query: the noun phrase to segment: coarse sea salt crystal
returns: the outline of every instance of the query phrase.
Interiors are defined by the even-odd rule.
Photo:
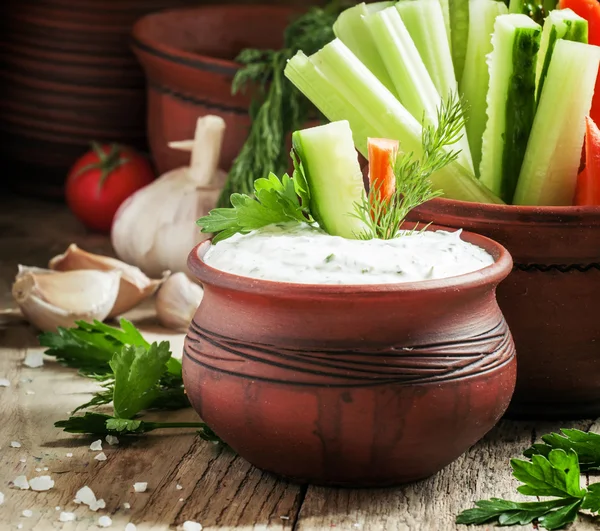
[[[137,529],[136,525],[132,523],[128,523],[125,527],[125,530],[123,531],[137,531]]]
[[[105,453],[103,452],[102,452],[98,454],[94,457],[94,459],[99,461],[103,461],[107,460],[107,457]]]
[[[19,448],[21,447],[21,443],[17,441],[12,441],[10,444],[11,447],[14,448]]]
[[[28,395],[35,395],[35,392],[32,390],[27,390],[26,393]]]
[[[148,483],[146,482],[136,482],[135,484],[134,482],[133,488],[136,493],[141,493],[146,491]]]
[[[23,490],[28,490],[30,487],[29,483],[25,475],[19,475],[12,482],[14,487]]]
[[[185,531],[202,531],[202,526],[201,524],[194,521],[186,521],[183,523],[182,530]]]
[[[108,444],[111,445],[118,445],[119,443],[119,439],[115,436],[111,435],[107,435],[105,439]]]
[[[131,507],[130,503],[127,502],[123,503],[124,510],[125,509],[130,509]]]
[[[42,472],[42,469],[38,467],[39,468],[35,468],[35,471],[38,472]]]
[[[108,516],[105,515],[98,518],[98,525],[103,528],[110,527],[112,524],[112,519]]]
[[[77,491],[76,496],[74,500],[75,503],[80,504],[82,503],[88,506],[92,511],[96,511],[101,508],[105,508],[105,501],[102,499],[97,499],[92,489],[87,486],[85,486]]]
[[[33,512],[31,510],[27,509],[25,510],[23,510],[21,514],[22,514],[22,516],[26,518],[30,518],[33,514]]]
[[[95,451],[101,451],[102,449],[102,442],[100,439],[95,441],[89,446],[90,450]]]
[[[56,511],[60,511],[61,509],[61,507],[60,506],[56,506],[55,509]]]
[[[3,493],[1,491],[0,494],[0,504],[1,506],[4,502],[5,497]]]
[[[0,387],[10,387],[10,385],[11,385],[9,380],[5,378],[0,378]]]
[[[176,484],[176,490],[182,490],[183,488],[180,484]]]
[[[23,365],[30,368],[38,368],[44,365],[43,354],[42,352],[28,352],[24,361],[23,360]]]
[[[61,512],[59,516],[59,520],[60,522],[64,522],[75,521],[76,517],[74,513],[70,512]]]
[[[45,471],[48,471],[50,469],[47,467],[43,467],[44,472]]]
[[[69,458],[73,457],[73,453],[70,452],[65,454],[67,458]]]
[[[26,458],[20,458],[19,462],[20,461],[22,463],[26,463]]]
[[[35,477],[29,480],[29,483],[32,490],[37,491],[46,491],[54,487],[55,483],[50,476],[47,475],[43,476]]]

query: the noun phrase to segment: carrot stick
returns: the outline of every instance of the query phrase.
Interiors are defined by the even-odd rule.
[[[585,170],[581,172],[578,178],[575,200],[575,204],[579,206],[590,205],[600,205],[600,129],[589,116],[586,120],[586,140],[585,144],[586,158],[586,166]]]
[[[370,188],[377,191],[379,203],[382,203],[389,200],[395,192],[395,177],[393,167],[398,150],[399,144],[397,140],[384,139],[380,138],[368,138],[369,178],[369,182]]]

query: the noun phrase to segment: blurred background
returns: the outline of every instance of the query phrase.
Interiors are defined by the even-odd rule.
[[[192,138],[197,116],[208,113],[222,115],[228,127],[219,165],[227,170],[245,138],[249,124],[247,114],[249,99],[242,95],[232,97],[229,88],[236,66],[232,61],[240,50],[247,47],[276,47],[281,45],[283,32],[292,12],[321,2],[317,0],[242,0],[230,1],[163,0],[4,0],[0,9],[1,39],[0,54],[0,152],[5,168],[1,181],[1,190],[61,200],[67,173],[78,157],[89,150],[91,141],[125,144],[151,156],[157,175],[189,161],[189,154],[168,150],[167,141]],[[194,8],[184,13],[145,20],[132,35],[134,24],[147,14],[174,8]],[[252,3],[273,6],[273,10],[245,11]],[[200,9],[212,4],[212,9],[204,13]]]

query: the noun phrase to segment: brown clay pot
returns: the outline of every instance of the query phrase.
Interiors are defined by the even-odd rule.
[[[380,286],[334,286],[291,284],[250,279],[221,272],[206,265],[202,258],[211,243],[205,242],[192,250],[188,267],[204,286],[204,298],[194,318],[184,345],[183,376],[188,397],[204,421],[240,455],[259,468],[299,481],[352,486],[383,486],[413,481],[433,474],[454,460],[491,429],[504,412],[513,393],[516,371],[513,341],[495,299],[495,287],[510,272],[512,261],[506,249],[482,236],[464,233],[464,239],[484,248],[496,258],[494,265],[473,273],[442,280]]]
[[[279,49],[283,42],[283,33],[293,16],[299,13],[298,8],[267,5],[243,6],[214,5],[172,10],[151,14],[138,21],[133,29],[133,49],[146,72],[148,96],[148,135],[152,154],[159,172],[163,173],[187,163],[186,155],[168,148],[168,142],[192,138],[198,117],[208,114],[220,115],[226,122],[226,130],[221,154],[220,167],[228,169],[245,141],[250,123],[248,112],[251,99],[249,94],[231,95],[231,84],[239,65],[233,60],[243,48],[256,48]]]
[[[528,207],[479,204],[437,199],[422,206],[411,215],[411,219],[464,228],[487,236],[506,246],[515,261],[512,273],[498,288],[498,300],[515,339],[519,366],[516,391],[508,415],[524,418],[584,418],[600,416],[600,275],[600,207]]]

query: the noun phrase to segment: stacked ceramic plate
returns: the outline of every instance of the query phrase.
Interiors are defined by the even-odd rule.
[[[10,178],[12,184],[23,190],[44,195],[61,195],[66,171],[76,158],[87,149],[91,140],[119,142],[146,149],[144,76],[130,49],[130,31],[134,21],[146,13],[168,7],[197,3],[197,0],[82,0],[11,0],[3,6],[3,38],[0,45],[0,83],[4,94],[0,101],[0,155],[19,171]]]

